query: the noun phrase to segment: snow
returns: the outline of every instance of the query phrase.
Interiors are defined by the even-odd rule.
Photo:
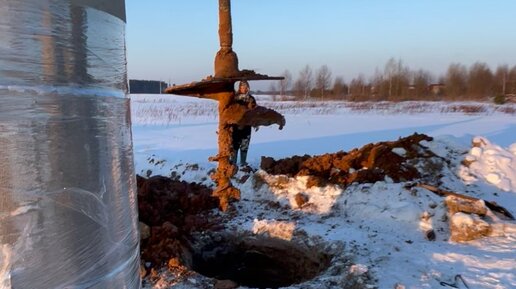
[[[486,225],[487,227],[487,223],[482,220],[476,215],[472,215],[459,212],[452,216],[451,221],[454,225],[458,227],[463,226],[471,226],[475,224],[475,222],[481,222],[481,223]]]
[[[292,239],[295,227],[295,223],[293,222],[272,220],[262,220],[254,219],[254,222],[252,230],[253,234],[263,234],[268,236],[285,240],[290,240]]]
[[[475,135],[483,135],[499,145],[510,146],[515,140],[513,133],[516,128],[516,117],[494,111],[488,104],[485,113],[474,115],[458,113],[439,113],[446,110],[444,103],[401,103],[387,110],[384,105],[376,110],[367,112],[353,110],[343,102],[331,103],[305,102],[300,103],[284,101],[284,102],[261,101],[259,96],[258,104],[276,109],[286,115],[287,124],[283,130],[279,131],[277,126],[263,127],[252,135],[252,147],[247,157],[251,165],[258,166],[262,155],[281,158],[293,155],[314,154],[347,150],[372,142],[391,140],[417,132],[435,136],[454,136],[454,140],[468,146]],[[172,164],[185,163],[198,163],[203,166],[210,165],[207,161],[208,157],[216,154],[217,146],[217,109],[215,101],[188,97],[160,95],[132,95],[132,110],[133,132],[135,147],[135,159],[137,168],[145,167],[148,157],[153,155]],[[168,174],[165,167],[161,170],[155,168],[155,173]],[[414,107],[424,112],[406,110],[403,106]]]
[[[491,143],[488,139],[481,137],[475,137],[472,142],[479,146],[476,146],[472,148],[466,158],[471,163],[468,168],[463,169],[461,173],[465,175],[465,179],[470,180],[469,176],[474,176],[473,181],[476,178],[480,178],[506,192],[516,192],[516,158],[514,158],[515,154],[511,150],[516,147],[514,144],[507,149]]]
[[[348,273],[371,274],[374,278],[376,288],[445,288],[440,282],[456,284],[458,288],[466,288],[461,279],[471,288],[516,288],[516,223],[496,217],[496,235],[464,243],[449,242],[449,217],[442,197],[420,187],[407,188],[405,183],[393,183],[390,179],[372,184],[354,184],[344,189],[334,185],[306,188],[306,177],[271,176],[260,170],[243,184],[235,183],[242,193],[241,201],[235,204],[237,215],[226,225],[230,230],[263,234],[289,240],[300,234],[320,238],[329,243],[343,242],[346,254],[352,254],[354,264],[349,268]],[[343,102],[329,103],[306,103],[297,107],[289,102],[272,102],[264,98],[258,98],[259,104],[277,109],[286,116],[287,124],[280,132],[276,126],[262,128],[252,136],[249,160],[252,167],[258,168],[261,156],[280,158],[294,155],[317,154],[347,150],[372,142],[393,140],[417,132],[435,137],[434,141],[421,142],[438,156],[449,160],[449,164],[442,169],[441,188],[499,203],[516,216],[516,116],[500,113],[490,104],[475,104],[486,108],[480,114],[467,114],[456,112],[441,113],[457,103],[401,103],[388,108],[384,106],[366,112],[353,110]],[[208,157],[216,154],[216,132],[217,126],[216,103],[210,100],[173,96],[132,95],[134,153],[137,173],[170,175],[173,170],[184,180],[212,184],[206,174],[216,165],[207,161]],[[163,283],[153,288],[196,288],[194,279],[183,284]],[[458,213],[451,217],[456,224],[469,224],[475,216]],[[300,207],[295,200],[297,193],[307,196],[308,202]],[[305,288],[323,288],[320,279],[304,284]],[[426,233],[433,229],[436,241],[427,240]],[[408,105],[419,108],[414,112],[403,109]],[[394,152],[403,156],[406,152],[400,148]],[[192,164],[199,164],[199,169],[190,169]],[[239,179],[243,173],[239,172],[235,179]],[[472,142],[480,145],[472,147]]]
[[[403,148],[396,148],[392,149],[392,151],[393,152],[399,155],[399,156],[403,156],[401,157],[405,156],[406,152],[407,151]]]

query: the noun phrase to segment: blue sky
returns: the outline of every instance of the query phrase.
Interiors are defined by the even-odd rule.
[[[326,63],[334,76],[343,76],[347,83],[361,72],[367,77],[372,76],[376,69],[382,70],[389,58],[394,57],[413,69],[425,68],[436,75],[444,73],[451,62],[459,62],[468,66],[476,61],[486,62],[493,70],[498,64],[516,65],[516,0],[483,1],[479,0],[316,0],[232,0],[234,42],[233,47],[239,57],[240,69],[252,69],[260,73],[278,75],[288,68],[295,78],[301,68],[308,64],[315,70]],[[198,80],[213,73],[213,60],[218,48],[218,0],[190,0],[186,1],[168,0],[126,0],[128,69],[130,78],[162,80],[180,84]]]

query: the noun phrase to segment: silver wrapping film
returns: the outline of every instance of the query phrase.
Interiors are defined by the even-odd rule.
[[[0,289],[111,288],[140,288],[139,265],[139,235],[138,230],[136,188],[134,173],[126,67],[125,34],[125,4],[123,0],[100,1],[96,0],[0,0]]]

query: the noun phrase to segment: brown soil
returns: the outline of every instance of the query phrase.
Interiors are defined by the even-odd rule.
[[[228,215],[217,216],[211,213],[218,205],[218,200],[211,195],[211,189],[202,185],[180,181],[161,176],[155,176],[147,179],[137,175],[138,202],[140,222],[150,226],[150,237],[141,240],[141,254],[142,264],[150,262],[151,266],[140,266],[140,273],[153,282],[160,279],[158,271],[166,268],[170,272],[182,278],[195,271],[209,277],[226,278],[237,281],[242,284],[276,288],[280,286],[301,282],[312,278],[329,266],[329,257],[325,252],[296,245],[291,242],[273,238],[238,235],[226,235],[219,233],[223,228],[223,217]]]
[[[246,112],[243,117],[239,122],[240,125],[249,125],[254,127],[261,126],[268,126],[274,124],[278,124],[280,131],[286,123],[284,116],[277,112],[271,109],[266,108],[261,106],[257,106],[257,107],[251,110]]]
[[[214,67],[215,73],[215,77],[231,77],[235,76],[239,74],[238,63],[238,59],[237,54],[229,47],[221,48],[216,54]]]
[[[210,210],[218,207],[218,200],[211,196],[213,190],[202,185],[175,180],[161,176],[156,176],[146,179],[137,175],[139,219],[151,228],[149,238],[141,241],[141,257],[146,262],[151,262],[152,266],[160,266],[175,258],[181,258],[185,251],[185,247],[192,232],[204,230],[215,230],[220,223],[215,216],[208,216]]]
[[[177,262],[181,263],[191,257],[187,256],[193,249],[189,247],[195,232],[211,232],[223,229],[223,222],[220,215],[215,215],[212,210],[220,206],[220,200],[213,193],[211,188],[195,183],[189,183],[161,176],[155,176],[147,179],[137,176],[139,215],[140,221],[150,227],[150,236],[141,241],[141,252],[142,262],[151,262],[151,267],[160,268],[164,265]],[[417,159],[435,157],[433,153],[420,144],[421,140],[431,141],[433,138],[420,134],[416,134],[394,141],[369,144],[359,149],[355,149],[349,152],[340,152],[311,157],[307,155],[288,158],[281,160],[263,157],[261,167],[270,174],[283,174],[289,176],[310,176],[309,186],[321,186],[329,183],[343,185],[348,185],[353,182],[370,183],[384,179],[387,175],[395,181],[407,181],[414,180],[420,177],[418,170],[411,164]],[[391,151],[395,148],[403,148],[406,152],[403,157]],[[302,206],[305,201],[300,199],[297,205]],[[150,268],[143,268],[146,275]]]
[[[216,172],[211,177],[217,186],[212,195],[219,198],[219,208],[224,211],[228,210],[230,200],[239,200],[240,196],[240,191],[232,185],[231,178],[236,172],[236,167],[229,161],[233,153],[232,143],[231,126],[225,116],[227,115],[226,110],[230,107],[233,102],[234,93],[232,87],[230,92],[220,93],[218,108],[219,112],[218,141],[218,154],[215,158],[210,158],[210,161],[218,161],[218,166]]]
[[[421,173],[407,161],[417,158],[435,156],[432,152],[419,144],[422,140],[429,141],[433,140],[428,135],[416,134],[394,141],[369,144],[359,149],[355,149],[349,152],[340,152],[315,156],[304,155],[278,160],[268,157],[262,157],[261,168],[270,174],[284,174],[291,177],[298,176],[310,176],[307,186],[322,186],[328,183],[344,185],[348,185],[354,182],[363,183],[372,183],[382,180],[387,176],[396,182],[413,180],[419,178]],[[395,148],[403,148],[406,152],[403,157],[391,151]]]

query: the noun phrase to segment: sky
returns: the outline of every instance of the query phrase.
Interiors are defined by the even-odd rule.
[[[362,73],[368,80],[377,70],[382,71],[389,58],[401,59],[404,64],[412,69],[427,69],[436,76],[444,74],[449,64],[458,62],[468,66],[478,61],[487,63],[494,70],[498,64],[516,65],[516,40],[514,36],[516,1],[512,0],[489,1],[485,0],[319,0],[239,0],[232,1],[233,39],[233,49],[238,55],[240,69],[251,69],[264,74],[280,76],[287,68],[295,79],[306,64],[315,70],[326,64],[334,76],[342,76],[346,82]],[[126,30],[129,79],[163,80],[170,83],[181,84],[199,80],[213,73],[214,57],[219,48],[218,34],[218,0],[190,0],[186,1],[168,0],[126,0],[127,26]],[[251,88],[266,88],[264,82]]]

